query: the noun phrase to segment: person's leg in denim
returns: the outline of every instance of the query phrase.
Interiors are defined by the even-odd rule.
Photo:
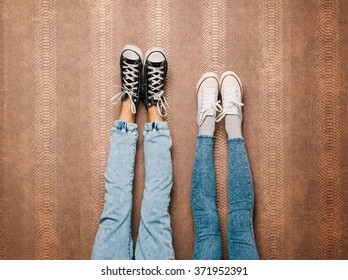
[[[200,135],[197,138],[197,142],[194,165],[192,177],[191,192],[191,202],[195,231],[195,242],[194,246],[193,259],[201,259],[218,260],[222,258],[222,250],[220,230],[217,210],[216,205],[216,184],[214,164],[214,136]]]
[[[191,205],[194,222],[195,236],[193,259],[208,259],[217,260],[222,258],[222,248],[219,221],[216,204],[216,182],[214,164],[214,141],[215,123],[217,110],[221,109],[218,99],[218,75],[212,72],[207,72],[201,76],[197,84],[197,117],[198,133],[195,156],[191,186]]]
[[[134,173],[134,165],[136,150],[136,145],[138,137],[137,125],[133,123],[129,123],[122,121],[116,121],[114,126],[111,130],[109,153],[105,173],[105,191],[104,208],[99,223],[99,228],[96,237],[91,259],[133,259],[133,250],[131,234],[131,220],[132,198],[132,193]]]
[[[139,233],[136,246],[135,259],[149,259],[153,260],[158,259],[174,259],[174,253],[172,243],[172,232],[170,224],[170,216],[168,211],[171,189],[173,184],[172,175],[172,169],[171,150],[172,142],[167,122],[154,122],[145,124],[144,138],[145,174],[145,182],[144,191],[141,209],[141,215]]]
[[[228,229],[228,249],[229,259],[236,260],[252,260],[259,259],[253,231],[253,215],[254,197],[253,186],[249,163],[244,141],[242,138],[232,138],[227,140],[228,146],[228,182],[229,204]]]
[[[117,120],[111,131],[110,146],[105,175],[105,191],[104,208],[99,223],[99,228],[97,233],[91,258],[94,259],[133,259],[133,248],[131,234],[131,221],[132,195],[134,172],[134,166],[136,150],[136,145],[138,137],[137,126],[134,122],[137,109],[141,95],[141,81],[143,62],[143,55],[141,50],[137,46],[131,45],[125,45],[121,52],[120,64],[122,91],[114,95],[110,100],[113,105],[121,101],[121,109]]]

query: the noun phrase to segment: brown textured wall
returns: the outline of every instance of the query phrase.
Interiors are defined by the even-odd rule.
[[[222,72],[229,69],[236,71],[242,79],[245,90],[244,131],[255,186],[255,234],[261,257],[265,259],[348,259],[348,113],[347,77],[348,69],[348,2],[344,0],[199,0],[195,1],[161,0],[29,0],[0,0],[0,259],[87,259],[90,255],[103,203],[104,186],[103,177],[108,147],[109,131],[120,107],[109,105],[109,98],[119,89],[118,55],[124,44],[133,43],[145,50],[155,44],[164,47],[170,61],[166,92],[170,106],[168,120],[172,132],[174,179],[171,206],[174,248],[178,259],[191,259],[193,246],[193,224],[190,205],[190,184],[197,130],[196,121],[195,83],[204,71]],[[219,122],[216,133],[215,158],[218,194],[217,200],[226,256],[226,226],[228,209],[227,190],[227,161],[224,124]],[[137,237],[144,177],[143,162],[143,139],[139,137],[134,187],[133,238]],[[141,135],[147,116],[142,106],[137,115]]]

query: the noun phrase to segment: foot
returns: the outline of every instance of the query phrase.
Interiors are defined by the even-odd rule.
[[[226,116],[230,115],[234,115],[239,116],[241,122],[242,120],[242,108],[240,108],[244,105],[242,102],[242,84],[238,76],[234,72],[230,71],[226,71],[221,75],[219,83],[221,92],[222,101],[222,105],[223,109],[220,115],[218,116],[217,121],[219,121]]]
[[[123,102],[130,100],[131,113],[135,114],[136,112],[137,106],[141,97],[141,74],[143,62],[143,54],[141,50],[137,46],[131,45],[126,45],[123,49],[121,53],[120,60],[121,76],[122,86],[122,91],[111,98],[110,100],[114,105],[121,100]]]
[[[215,127],[215,120],[217,112],[220,112],[222,108],[221,107],[218,100],[218,82],[219,80],[218,75],[212,72],[208,72],[203,75],[200,79],[197,84],[197,105],[198,109],[197,116],[197,123],[199,127],[199,135],[214,135]]]
[[[168,105],[164,96],[164,82],[166,77],[167,71],[167,61],[162,48],[157,47],[149,50],[146,54],[145,64],[144,69],[144,96],[143,101],[146,108],[148,110],[155,105],[157,108],[158,112],[162,117],[167,115],[167,107]]]

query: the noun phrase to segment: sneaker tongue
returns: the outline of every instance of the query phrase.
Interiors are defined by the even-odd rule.
[[[238,87],[234,86],[227,86],[223,89],[227,92],[225,94],[231,95],[230,96],[229,100],[235,101],[237,102],[241,102],[241,95],[240,90]],[[239,115],[239,109],[238,111],[239,106],[238,105],[234,105],[228,109],[227,114],[235,115]]]
[[[203,89],[204,93],[203,94],[211,96],[211,97],[215,99],[214,100],[213,102],[215,101],[216,87],[207,87],[206,85]],[[215,112],[214,108],[212,108],[207,111],[207,116],[214,116],[214,112]]]
[[[160,92],[163,87],[163,82],[161,82],[161,86],[159,86],[158,81],[158,79],[155,79],[150,82],[149,83],[154,85],[154,89],[153,87],[152,91],[157,93]],[[158,68],[162,66],[164,61],[160,62],[152,62],[150,60],[148,66],[155,67],[153,68]],[[148,78],[151,78],[152,76],[152,74],[150,74],[149,73]],[[156,73],[155,75],[157,76],[158,74]],[[163,75],[164,74],[160,75],[163,76]]]
[[[139,59],[134,59],[124,58],[124,61],[129,64],[138,66],[139,64]],[[127,79],[126,77],[125,79],[128,83],[132,83],[136,80],[134,80],[130,78]],[[132,89],[131,88],[130,86],[126,86],[124,85],[122,86],[128,89]],[[137,67],[136,69],[138,69]]]

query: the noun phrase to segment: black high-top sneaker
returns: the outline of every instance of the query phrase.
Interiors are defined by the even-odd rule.
[[[164,84],[167,72],[167,61],[163,49],[159,47],[155,47],[150,49],[146,54],[144,69],[144,90],[143,101],[145,106],[147,110],[153,106],[156,105],[161,116],[167,116],[167,109],[168,105],[166,100],[164,96]]]
[[[122,91],[114,96],[110,99],[111,103],[115,104],[121,100],[124,101],[131,99],[131,109],[133,114],[135,114],[137,106],[141,98],[141,87],[142,83],[141,79],[141,74],[143,63],[143,54],[141,50],[137,46],[133,45],[126,45],[123,49],[121,53],[120,60]]]

